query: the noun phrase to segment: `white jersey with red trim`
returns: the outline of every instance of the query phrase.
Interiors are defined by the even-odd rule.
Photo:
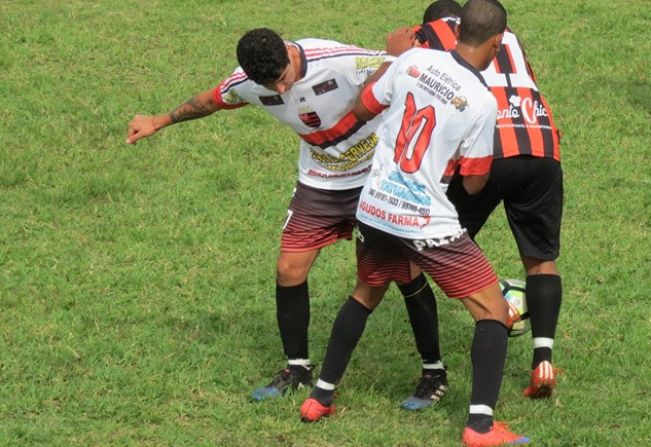
[[[301,79],[293,84],[289,91],[279,94],[251,81],[239,67],[213,91],[215,100],[221,108],[235,108],[250,104],[261,106],[280,121],[295,130],[301,139],[298,166],[300,182],[316,188],[332,190],[350,189],[361,186],[370,169],[371,161],[378,138],[375,132],[380,118],[365,122],[357,120],[351,110],[365,80],[384,62],[395,59],[380,51],[369,50],[332,41],[317,39],[304,39],[296,42],[287,42],[299,50],[302,68]]]
[[[363,188],[356,217],[364,223],[395,235],[411,239],[442,238],[459,234],[461,229],[455,208],[446,195],[447,186],[456,169],[463,175],[483,175],[488,173],[491,166],[497,102],[486,86],[480,74],[456,53],[421,49],[412,49],[400,56],[373,86],[365,89],[361,98],[368,109],[377,113],[386,108],[383,122],[378,130],[379,141],[371,172]]]

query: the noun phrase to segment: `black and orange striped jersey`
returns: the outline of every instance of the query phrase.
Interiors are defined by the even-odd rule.
[[[559,133],[553,119],[550,107],[538,88],[535,76],[528,61],[524,50],[516,35],[507,28],[504,36],[501,48],[489,67],[481,73],[498,102],[496,129],[494,136],[494,158],[505,158],[520,155],[551,158],[560,161]],[[453,49],[456,45],[456,37],[453,41],[450,36],[455,36],[455,29],[458,23],[458,19],[451,17],[437,20],[420,26],[416,31],[416,37],[424,47],[445,50]]]

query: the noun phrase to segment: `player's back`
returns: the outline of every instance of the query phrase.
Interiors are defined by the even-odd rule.
[[[358,218],[369,225],[378,226],[391,233],[408,237],[447,234],[458,227],[456,211],[445,195],[448,182],[457,167],[461,167],[462,175],[483,175],[489,171],[496,109],[495,100],[483,83],[481,75],[455,52],[445,52],[422,49],[412,49],[400,56],[370,91],[373,96],[368,102],[388,107],[378,133],[380,140],[373,163],[373,170],[362,194],[368,209],[378,208],[386,211],[385,216],[403,215],[408,219],[390,220],[358,211]],[[371,105],[370,109],[379,110]]]
[[[560,159],[559,142],[559,134],[552,117],[551,110],[546,100],[539,90],[534,73],[527,59],[524,48],[515,34],[508,27],[504,33],[501,47],[495,58],[486,70],[482,71],[482,75],[498,102],[498,110],[496,130],[494,138],[494,157],[501,158],[522,155]],[[459,19],[445,18],[429,22],[417,28],[416,36],[425,47],[435,49],[450,50],[456,47],[456,39],[452,38]]]
[[[503,158],[520,155],[560,159],[558,130],[554,123],[549,105],[539,90],[535,77],[520,41],[514,33],[507,29],[504,34],[501,47],[492,63],[482,73],[498,103],[497,128],[495,135],[495,158]]]
[[[390,145],[394,142],[398,142],[396,151],[400,150],[400,143],[404,143],[408,152],[404,154],[401,167],[407,167],[406,171],[416,171],[419,167],[423,157],[431,156],[430,162],[424,168],[430,170],[435,165],[444,164],[437,169],[444,169],[448,160],[453,157],[468,134],[469,130],[481,114],[494,105],[494,100],[479,73],[456,53],[417,49],[413,49],[403,55],[395,63],[392,98],[380,131],[380,137],[383,144]],[[442,173],[437,170],[434,176],[438,181]],[[405,126],[409,120],[411,124],[407,130]]]

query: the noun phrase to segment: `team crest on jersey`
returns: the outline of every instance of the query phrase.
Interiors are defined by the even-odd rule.
[[[468,103],[466,98],[462,96],[455,96],[451,101],[451,103],[455,108],[461,112],[462,112],[468,107]]]
[[[321,83],[312,86],[314,93],[318,96],[323,94],[338,89],[338,84],[334,78]]]
[[[271,95],[269,96],[259,96],[259,98],[262,104],[266,106],[273,106],[282,105],[285,103],[280,95]]]
[[[413,66],[409,66],[407,70],[407,74],[412,77],[417,78],[419,77],[421,73],[420,72],[417,67]]]
[[[308,126],[313,128],[317,128],[321,126],[321,119],[317,113],[313,110],[307,107],[303,107],[299,109],[299,117],[304,124]]]

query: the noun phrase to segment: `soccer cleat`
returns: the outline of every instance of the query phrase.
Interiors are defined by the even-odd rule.
[[[462,442],[465,447],[486,447],[508,445],[528,444],[530,440],[526,437],[510,432],[505,423],[501,422],[494,422],[492,428],[486,433],[479,433],[467,426],[464,430],[462,437]]]
[[[324,417],[328,416],[334,413],[335,409],[335,405],[328,406],[324,406],[317,400],[313,398],[307,398],[303,403],[300,408],[301,420],[304,422],[315,422],[319,420]]]
[[[445,369],[437,369],[433,374],[427,373],[422,376],[413,395],[401,403],[401,408],[409,410],[421,410],[439,402],[446,392],[448,388],[447,374]]]
[[[523,390],[523,395],[532,398],[545,398],[550,397],[556,384],[556,377],[555,379],[556,372],[552,365],[549,361],[542,361],[536,368],[531,371],[530,381],[530,385]]]
[[[289,390],[293,391],[305,387],[313,387],[312,373],[313,367],[311,366],[308,368],[301,366],[290,366],[278,372],[271,382],[266,386],[255,389],[251,395],[252,399],[256,401],[261,401],[267,399],[280,397],[286,394]]]

